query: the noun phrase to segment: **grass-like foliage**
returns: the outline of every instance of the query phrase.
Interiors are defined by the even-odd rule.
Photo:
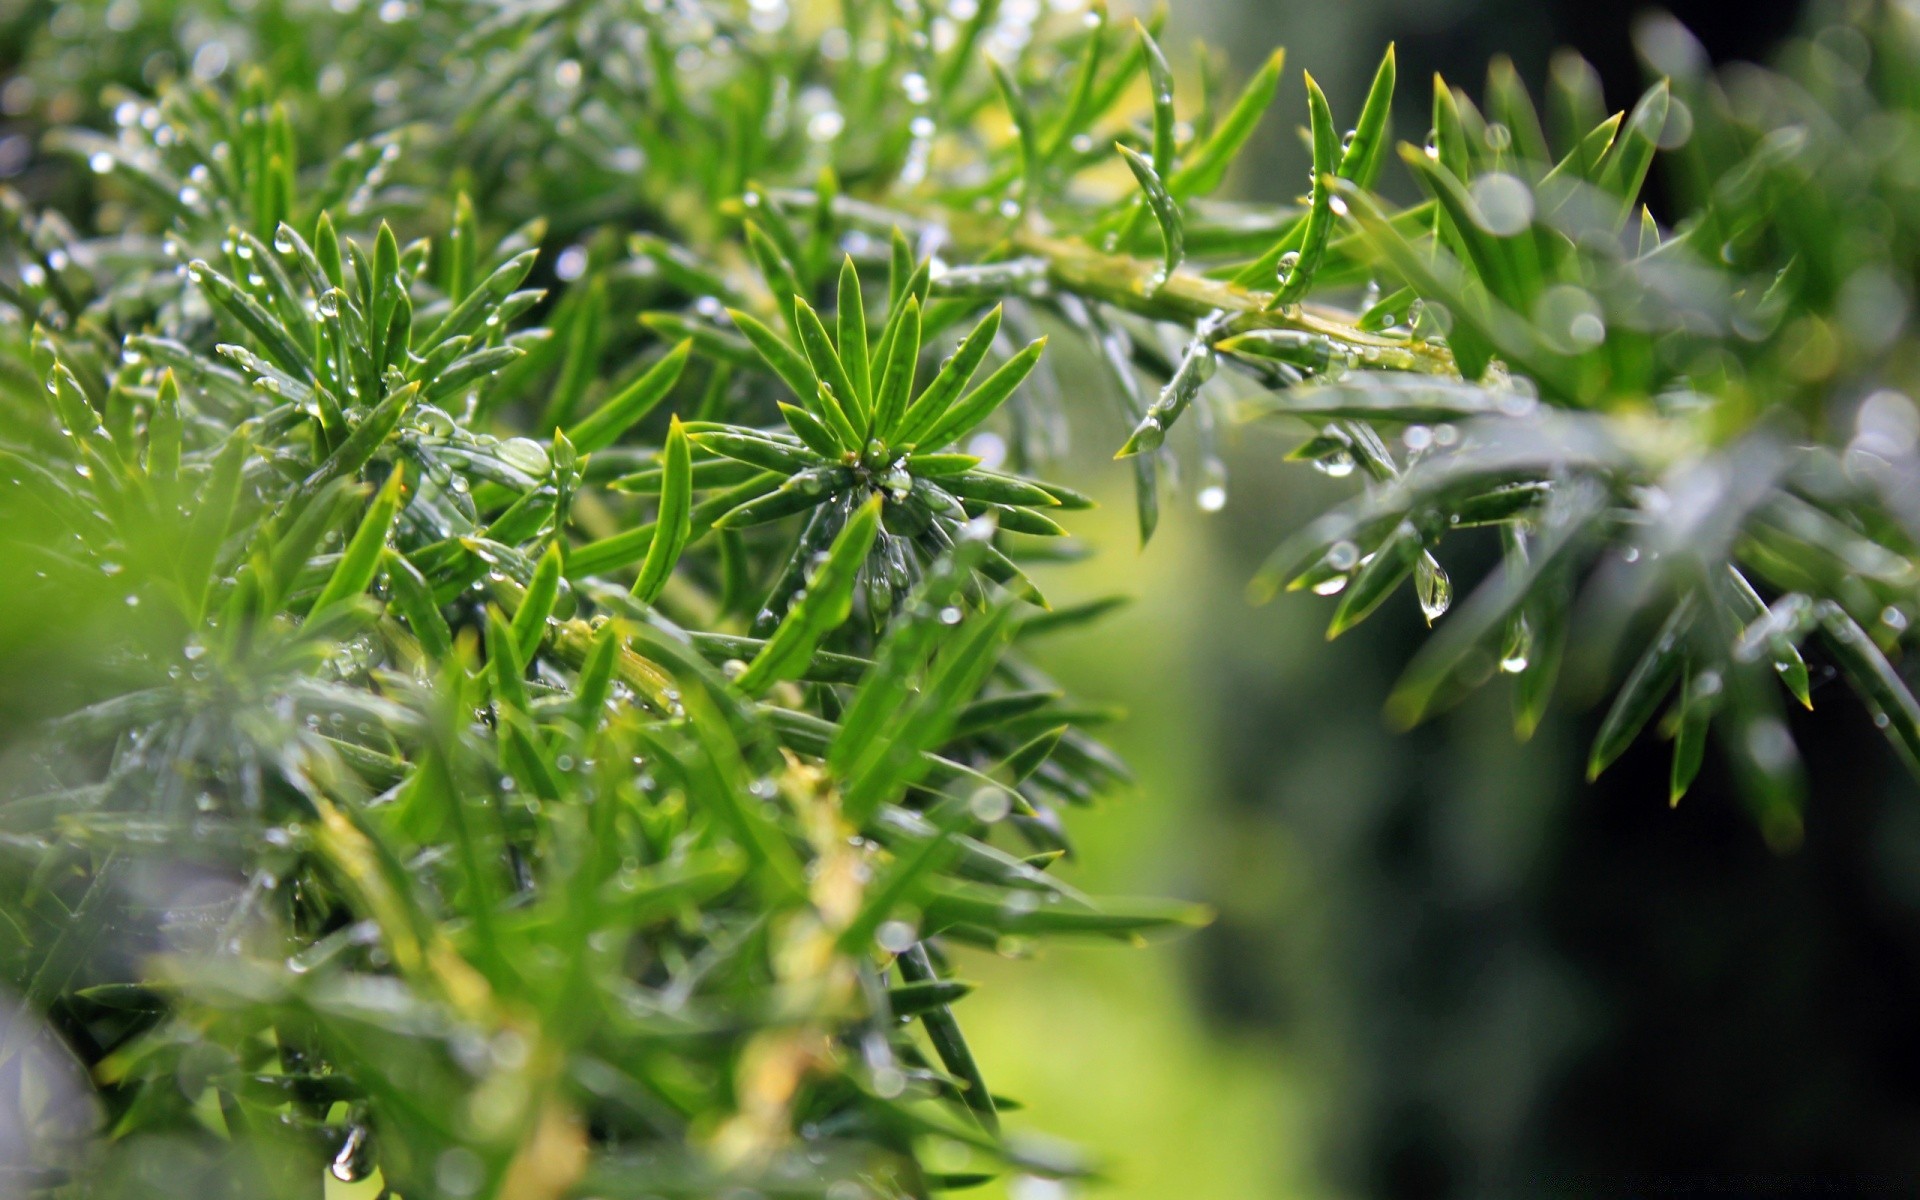
[[[1336,115],[1311,77],[1289,83],[1277,54],[1236,93],[1170,63],[1147,25],[1029,3],[648,3],[70,4],[7,33],[23,54],[8,90],[40,138],[0,209],[0,510],[7,726],[0,812],[0,966],[21,1010],[0,1024],[0,1080],[43,1135],[1,1166],[8,1194],[318,1196],[324,1169],[408,1196],[926,1196],[1008,1173],[1072,1177],[1083,1163],[1012,1135],[956,1020],[955,946],[1013,949],[1038,936],[1137,937],[1204,918],[1186,905],[1085,897],[1048,870],[1069,849],[1062,816],[1125,775],[1022,645],[1106,608],[1050,610],[1021,565],[1060,553],[1061,516],[1087,500],[1033,474],[1063,441],[1065,406],[1117,401],[1112,431],[1150,537],[1182,443],[1195,440],[1202,508],[1226,502],[1216,431],[1231,420],[1287,421],[1307,435],[1296,457],[1364,486],[1282,545],[1253,587],[1337,594],[1330,635],[1351,627],[1409,579],[1435,631],[1389,703],[1407,724],[1506,673],[1522,737],[1541,719],[1565,659],[1624,667],[1590,763],[1599,772],[1652,723],[1672,737],[1677,800],[1715,735],[1772,841],[1796,839],[1802,769],[1781,712],[1835,667],[1905,755],[1920,753],[1920,709],[1895,664],[1920,595],[1920,412],[1908,396],[1920,234],[1920,33],[1907,6],[1870,4],[1789,51],[1782,70],[1714,73],[1677,26],[1641,30],[1658,82],[1628,113],[1607,115],[1589,68],[1560,60],[1541,109],[1502,63],[1479,101],[1440,81],[1422,144],[1393,142],[1391,50],[1358,112]],[[1314,166],[1303,195],[1247,204],[1216,196],[1273,108],[1301,119]],[[1495,526],[1505,561],[1458,606],[1437,554],[1456,530]],[[1638,199],[1660,152],[1676,195],[1663,224]],[[1053,374],[1046,334],[1075,339],[1094,379]]]

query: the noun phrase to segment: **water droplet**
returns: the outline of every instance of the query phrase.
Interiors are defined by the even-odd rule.
[[[1226,488],[1222,484],[1214,483],[1202,487],[1195,498],[1200,511],[1211,513],[1221,511],[1225,506],[1227,498]]]
[[[1280,256],[1276,269],[1277,280],[1283,287],[1289,282],[1300,261],[1300,254],[1295,251],[1288,251]]]
[[[99,151],[91,155],[88,161],[90,169],[96,174],[105,175],[111,173],[115,165],[115,161],[112,155],[104,151]]]
[[[1416,590],[1423,615],[1430,624],[1446,613],[1451,606],[1453,595],[1453,589],[1449,575],[1428,557],[1423,556],[1416,564],[1415,577]]]
[[[1502,673],[1518,675],[1528,668],[1533,639],[1530,624],[1522,617],[1515,621],[1509,632],[1506,644],[1498,668]]]
[[[1351,474],[1355,468],[1355,461],[1351,452],[1344,448],[1335,448],[1324,453],[1313,460],[1312,464],[1315,469],[1331,478],[1343,478]]]
[[[367,1175],[367,1159],[361,1150],[367,1143],[367,1126],[355,1125],[344,1142],[340,1142],[340,1152],[334,1155],[334,1161],[326,1167],[330,1175],[342,1183],[355,1183]]]
[[[500,443],[496,452],[504,462],[530,476],[541,477],[551,472],[551,462],[545,449],[539,443],[527,438],[510,438]]]

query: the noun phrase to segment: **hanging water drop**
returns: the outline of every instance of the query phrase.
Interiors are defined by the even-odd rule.
[[[1352,474],[1356,464],[1352,453],[1344,447],[1335,447],[1314,458],[1312,462],[1313,468],[1330,478],[1343,478]]]
[[[1446,572],[1428,554],[1424,554],[1416,564],[1415,575],[1415,586],[1423,616],[1430,625],[1447,612],[1451,605],[1453,594],[1452,584]]]

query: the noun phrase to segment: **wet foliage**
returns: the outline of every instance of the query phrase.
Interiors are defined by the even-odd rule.
[[[1810,700],[1811,660],[1840,672],[1902,753],[1920,753],[1920,710],[1899,667],[1920,569],[1920,413],[1910,398],[1920,28],[1905,6],[1865,5],[1767,70],[1713,72],[1683,29],[1655,23],[1642,39],[1664,76],[1626,113],[1606,114],[1590,70],[1563,58],[1540,104],[1498,63],[1479,98],[1436,80],[1429,134],[1395,142],[1391,48],[1358,112],[1336,115],[1310,75],[1297,91],[1277,53],[1237,90],[1168,60],[1153,22],[1023,3],[453,3],[181,5],[163,15],[77,0],[22,28],[8,95],[36,139],[0,202],[0,444],[10,724],[0,822],[0,961],[22,1005],[5,1050],[49,1128],[13,1170],[27,1187],[69,1194],[316,1194],[325,1170],[411,1196],[922,1196],[1010,1174],[1073,1179],[1090,1165],[999,1127],[1003,1109],[957,1020],[956,947],[1018,952],[1034,937],[1138,938],[1205,920],[1190,905],[1084,896],[1049,870],[1071,847],[1065,816],[1126,777],[1092,732],[1104,711],[1062,695],[1025,648],[1110,606],[1050,609],[1027,568],[1081,551],[1063,523],[1087,498],[1047,478],[1073,408],[1101,409],[1149,538],[1187,450],[1201,509],[1229,502],[1217,438],[1244,420],[1297,430],[1296,458],[1357,485],[1353,496],[1281,542],[1251,589],[1328,595],[1336,636],[1409,584],[1433,629],[1388,706],[1409,725],[1504,674],[1525,737],[1568,676],[1612,681],[1592,773],[1651,728],[1672,739],[1676,802],[1716,742],[1771,842],[1797,840],[1804,770],[1781,710]],[[1221,199],[1233,167],[1270,109],[1300,117],[1313,169],[1298,197]],[[1493,528],[1505,556],[1460,602],[1441,558],[1461,531]],[[1679,193],[1665,222],[1639,200],[1657,154]],[[1056,372],[1047,337],[1069,339],[1099,379]]]

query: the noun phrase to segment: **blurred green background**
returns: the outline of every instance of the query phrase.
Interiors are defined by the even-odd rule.
[[[1254,610],[1241,587],[1275,539],[1350,486],[1278,462],[1303,430],[1244,428],[1231,435],[1232,499],[1222,514],[1198,513],[1188,490],[1145,552],[1134,553],[1127,475],[1096,452],[1120,431],[1090,426],[1075,441],[1087,451],[1062,477],[1105,501],[1078,529],[1105,552],[1042,581],[1067,600],[1124,591],[1136,602],[1105,627],[1047,647],[1048,663],[1072,689],[1129,710],[1110,738],[1139,772],[1139,788],[1075,820],[1085,862],[1070,869],[1091,889],[1169,892],[1215,904],[1221,920],[1197,938],[1144,950],[1044,950],[1037,963],[967,962],[984,986],[964,1013],[995,1086],[1026,1099],[1025,1125],[1077,1140],[1107,1157],[1114,1200],[1174,1198],[1920,1194],[1920,811],[1911,781],[1835,688],[1797,730],[1817,774],[1805,846],[1774,856],[1714,768],[1679,811],[1665,805],[1665,747],[1640,746],[1595,786],[1580,776],[1595,718],[1579,688],[1527,745],[1513,740],[1503,688],[1491,688],[1448,718],[1404,736],[1386,730],[1380,704],[1423,630],[1410,595],[1334,645],[1322,639],[1328,603],[1300,593]],[[1626,107],[1645,79],[1632,46],[1635,8],[1594,4],[1383,0],[1318,6],[1217,0],[1174,5],[1170,47],[1201,37],[1229,50],[1239,79],[1275,44],[1289,48],[1289,78],[1240,193],[1269,199],[1299,192],[1308,164],[1288,108],[1304,64],[1327,89],[1337,115],[1353,113],[1386,42],[1397,41],[1402,89],[1396,136],[1419,141],[1432,72],[1476,92],[1490,56],[1506,53],[1536,86],[1554,46],[1573,45],[1599,67],[1612,105]],[[1762,59],[1809,14],[1793,3],[1674,5],[1717,60]],[[1497,548],[1462,540],[1445,563],[1465,588],[1491,563]],[[1015,1187],[1013,1200],[1053,1200],[1051,1186]]]

